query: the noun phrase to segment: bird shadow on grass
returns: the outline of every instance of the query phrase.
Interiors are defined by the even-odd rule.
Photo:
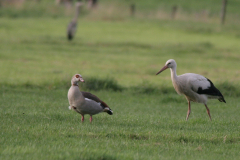
[[[175,93],[175,89],[174,91],[173,87],[161,86],[156,86],[152,84],[148,81],[145,81],[140,84],[135,86],[128,87],[130,88],[127,88],[135,93],[140,94],[164,94]]]
[[[115,160],[117,159],[113,157],[105,154],[103,155],[98,156],[100,155],[96,155],[92,154],[92,155],[85,158],[81,158],[79,159],[86,160]]]
[[[209,143],[217,145],[218,144],[224,144],[222,143],[228,144],[239,143],[240,140],[239,137],[226,137],[228,136],[219,137],[203,138],[193,137],[189,137],[182,135],[178,137],[175,137],[173,140],[173,141],[181,143],[190,143],[188,144],[197,143]]]

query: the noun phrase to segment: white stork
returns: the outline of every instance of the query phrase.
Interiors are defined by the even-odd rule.
[[[75,74],[72,78],[71,82],[72,86],[70,88],[68,92],[68,96],[69,104],[70,104],[69,109],[72,109],[78,113],[82,115],[82,123],[84,120],[84,116],[85,114],[89,114],[90,116],[90,122],[92,122],[92,116],[101,112],[106,112],[110,115],[114,114],[113,113],[113,111],[109,108],[107,104],[101,100],[96,96],[88,92],[82,92],[80,91],[78,86],[78,82],[85,82],[80,74]]]
[[[226,103],[223,96],[220,91],[216,88],[210,80],[201,75],[192,73],[188,73],[181,75],[177,76],[176,71],[177,65],[174,59],[169,59],[166,63],[164,67],[158,72],[155,74],[157,75],[168,68],[170,68],[172,82],[175,89],[178,94],[183,94],[186,98],[188,102],[188,110],[186,120],[188,120],[191,110],[191,106],[190,102],[192,101],[194,102],[203,103],[205,106],[210,119],[211,120],[210,110],[207,106],[208,97],[210,99],[217,99],[221,102],[225,102]]]

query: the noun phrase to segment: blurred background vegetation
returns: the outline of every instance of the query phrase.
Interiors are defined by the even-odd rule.
[[[134,16],[138,18],[163,19],[169,19],[188,20],[210,22],[219,22],[223,2],[220,0],[201,0],[203,1],[195,0],[160,0],[116,0],[98,0],[96,4],[91,8],[89,4],[91,0],[82,0],[82,2],[86,4],[81,11],[81,16],[89,16],[94,15],[95,18],[100,18],[105,19],[109,18],[116,19],[127,18],[132,14],[131,7],[134,11]],[[0,17],[10,17],[14,18],[21,17],[51,17],[56,18],[65,16],[67,17],[72,15],[74,4],[77,0],[11,0],[0,0]],[[240,0],[227,0],[227,23],[239,23],[240,12],[239,10]],[[96,10],[94,13],[94,9],[98,10],[96,15]]]

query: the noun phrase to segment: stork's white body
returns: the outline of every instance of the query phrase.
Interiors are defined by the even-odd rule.
[[[171,77],[173,85],[175,89],[178,94],[183,94],[186,98],[188,101],[188,107],[189,107],[187,116],[186,120],[187,120],[190,114],[191,110],[190,102],[192,101],[194,102],[203,103],[205,106],[207,110],[210,119],[211,119],[209,107],[208,109],[207,104],[208,99],[217,99],[222,102],[226,103],[223,96],[220,92],[213,84],[210,80],[203,76],[198,74],[192,73],[188,73],[181,75],[178,76],[176,73],[177,64],[176,64],[175,60],[171,59],[166,62],[166,63],[164,67],[156,74],[158,74],[165,70],[165,69],[170,68],[171,72]]]
[[[203,90],[209,88],[211,84],[210,83],[205,77],[198,74],[191,73],[187,73],[179,76],[173,77],[174,76],[175,76],[173,71],[171,71],[171,76],[173,85],[175,89],[178,94],[183,94],[189,102],[190,101],[206,104],[208,100],[208,98],[218,98],[213,96],[205,94],[198,94],[197,92],[199,87],[202,87]]]

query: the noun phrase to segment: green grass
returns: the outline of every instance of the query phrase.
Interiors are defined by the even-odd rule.
[[[62,79],[67,80],[74,74],[79,72],[83,77],[96,76],[101,78],[107,76],[112,77],[118,81],[120,85],[129,86],[147,81],[158,85],[162,82],[172,84],[169,81],[169,71],[165,71],[162,75],[168,75],[168,76],[154,76],[157,71],[165,64],[166,60],[173,58],[178,62],[178,74],[182,74],[188,72],[193,72],[202,74],[216,82],[226,82],[224,81],[238,82],[240,77],[237,68],[240,67],[238,54],[240,50],[239,45],[240,40],[237,36],[240,30],[234,30],[233,26],[228,26],[220,31],[214,30],[214,25],[206,24],[205,27],[213,30],[211,34],[203,33],[199,31],[200,27],[195,23],[182,24],[181,22],[161,21],[160,22],[135,20],[135,21],[126,20],[122,22],[100,21],[95,21],[83,20],[79,28],[78,33],[73,42],[67,42],[65,34],[67,19],[18,19],[10,20],[2,17],[0,37],[4,37],[0,40],[1,54],[0,64],[2,77],[7,77],[0,79],[0,83],[17,83],[22,83],[29,82],[35,84],[46,83]],[[35,24],[40,21],[39,25]],[[229,75],[231,78],[226,79]]]
[[[100,114],[93,117],[93,123],[90,125],[87,115],[85,123],[81,123],[80,117],[77,113],[68,110],[66,95],[67,89],[48,90],[30,89],[19,89],[1,88],[1,100],[2,104],[1,109],[1,159],[68,159],[159,159],[191,159],[195,157],[195,159],[238,159],[239,155],[238,151],[240,138],[239,135],[239,126],[237,108],[238,102],[233,98],[228,98],[227,105],[213,101],[209,105],[212,112],[213,121],[209,122],[204,106],[199,104],[194,104],[192,110],[193,111],[188,122],[184,121],[187,109],[187,104],[184,99],[174,93],[166,95],[148,94],[140,94],[130,91],[126,91],[122,93],[105,91],[94,92],[107,102],[114,111],[114,115]],[[236,106],[230,109],[230,106]]]
[[[0,102],[0,122],[1,126],[0,135],[0,159],[80,159],[91,160],[138,159],[239,159],[240,138],[239,107],[238,99],[240,95],[239,84],[240,53],[239,38],[240,32],[238,23],[232,23],[221,27],[213,21],[208,23],[182,20],[163,20],[127,17],[122,16],[98,14],[93,12],[80,18],[77,34],[73,41],[68,42],[66,38],[66,27],[71,18],[63,15],[47,17],[43,14],[39,19],[34,16],[22,16],[11,18],[4,16],[0,18]],[[175,59],[178,65],[177,71],[179,75],[188,72],[201,74],[211,79],[224,96],[227,103],[221,103],[216,100],[210,100],[208,104],[213,118],[210,122],[203,104],[192,103],[192,112],[188,121],[185,121],[187,110],[187,102],[183,96],[179,96],[174,90],[171,83],[169,69],[157,76],[155,75],[170,57]],[[81,116],[75,112],[68,110],[67,94],[71,77],[79,72],[85,80],[85,84],[81,84],[81,88],[86,91],[90,91],[102,99],[110,106],[114,113],[112,116],[102,113],[94,116],[91,125],[87,114],[85,122],[81,124]]]

